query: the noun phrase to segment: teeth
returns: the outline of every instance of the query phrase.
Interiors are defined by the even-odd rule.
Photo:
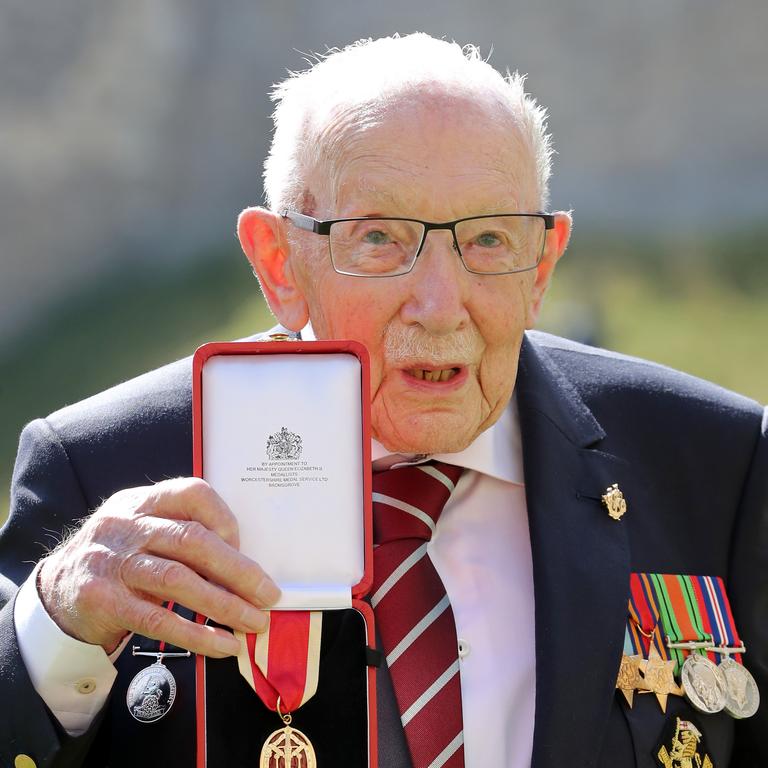
[[[445,382],[452,378],[456,372],[452,367],[448,369],[436,370],[412,369],[408,372],[414,377],[421,380],[425,380],[431,382]]]

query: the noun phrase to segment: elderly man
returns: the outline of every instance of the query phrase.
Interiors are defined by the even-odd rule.
[[[764,687],[768,670],[768,420],[758,404],[673,371],[527,330],[535,324],[548,283],[570,237],[571,215],[547,211],[551,152],[542,109],[524,92],[521,77],[502,77],[471,49],[413,34],[351,45],[277,87],[274,138],[265,173],[268,208],[248,208],[238,219],[239,239],[282,330],[310,339],[355,339],[370,350],[374,474],[409,471],[415,463],[453,491],[435,525],[423,562],[443,589],[439,613],[401,629],[401,641],[435,624],[433,645],[404,673],[387,637],[398,635],[374,596],[380,645],[389,662],[378,668],[378,746],[381,766],[630,766],[675,765],[668,728],[696,732],[701,764],[749,766],[767,762],[765,708],[742,723],[722,712],[698,713],[672,683],[666,693],[639,672],[655,658],[653,648],[627,649],[630,573],[722,577],[750,669]],[[155,722],[132,722],[124,696],[135,666],[125,645],[198,653],[214,659],[235,678],[238,644],[228,629],[259,634],[280,591],[259,566],[239,552],[235,518],[213,489],[191,476],[190,361],[185,359],[28,425],[22,437],[13,485],[12,513],[2,533],[2,688],[6,709],[0,725],[0,756],[8,765],[124,765],[147,757],[152,765],[192,765],[202,749],[211,765],[257,762],[248,742],[251,714],[260,704],[249,689],[209,686],[208,743],[195,734],[193,659],[167,661],[179,682],[174,714]],[[418,667],[447,648],[446,665],[414,690]],[[211,735],[215,697],[237,736]],[[626,690],[616,690],[623,653],[640,661]],[[327,765],[359,764],[332,749],[339,732],[324,735]],[[610,516],[604,502],[613,483],[627,505]],[[343,689],[325,707],[347,713]],[[50,537],[65,541],[43,558]],[[210,625],[194,622],[195,611],[214,619]]]

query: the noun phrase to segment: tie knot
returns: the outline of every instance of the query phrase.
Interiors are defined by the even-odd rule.
[[[387,470],[373,475],[374,544],[381,544],[398,539],[413,538],[431,540],[437,521],[462,472],[462,467],[435,461],[431,461],[423,464],[403,466]]]

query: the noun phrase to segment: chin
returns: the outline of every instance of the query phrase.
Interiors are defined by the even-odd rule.
[[[387,428],[379,430],[374,426],[373,435],[387,450],[396,453],[410,453],[431,454],[454,453],[464,450],[482,430],[475,425],[456,424],[451,420],[445,420],[448,424],[439,419],[430,418],[410,421],[399,429],[393,425],[387,425]]]

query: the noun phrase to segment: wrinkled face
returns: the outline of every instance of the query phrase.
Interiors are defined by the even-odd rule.
[[[413,271],[406,275],[382,278],[349,277],[335,273],[329,258],[327,238],[291,231],[295,246],[291,256],[298,285],[305,297],[317,338],[349,338],[365,343],[371,355],[372,434],[391,451],[431,453],[460,451],[498,419],[513,391],[523,330],[532,324],[534,308],[543,291],[535,271],[508,275],[480,275],[467,273],[453,247],[450,231],[431,231]],[[341,155],[334,164],[331,189],[324,193],[318,180],[305,210],[318,218],[369,216],[399,216],[439,222],[480,214],[537,211],[531,162],[522,153],[509,121],[497,125],[475,101],[428,95],[397,107],[377,126],[345,138]]]

